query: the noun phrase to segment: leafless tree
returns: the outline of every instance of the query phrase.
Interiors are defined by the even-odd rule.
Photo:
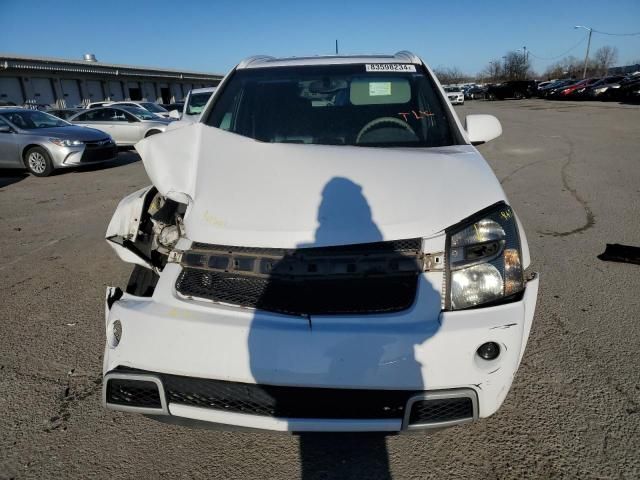
[[[462,83],[468,79],[469,77],[462,72],[458,67],[451,67],[449,68],[438,68],[434,69],[434,72],[441,83],[445,85]]]
[[[611,67],[617,62],[618,56],[618,51],[616,47],[607,46],[603,46],[595,52],[593,61],[595,69],[598,75],[602,76],[606,75],[607,71]]]
[[[509,51],[503,58],[504,61],[503,66],[503,77],[507,80],[526,80],[532,74],[528,59],[524,53],[516,51]]]
[[[488,82],[493,83],[497,82],[503,79],[503,68],[501,62],[498,60],[492,60],[482,71],[478,77]]]
[[[553,79],[577,77],[581,75],[583,66],[583,64],[581,60],[573,56],[568,56],[551,65],[545,70],[544,77],[547,79]]]

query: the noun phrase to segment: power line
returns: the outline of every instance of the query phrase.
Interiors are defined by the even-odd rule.
[[[582,39],[567,50],[560,54],[556,56],[550,57],[545,57],[539,56],[535,54],[529,50],[529,54],[534,57],[541,60],[554,60],[564,56],[565,55],[573,50],[579,46],[587,39],[588,35],[587,33]]]
[[[617,33],[605,32],[597,30],[594,29],[593,32],[605,35],[614,36],[636,36],[640,35],[640,32],[628,33]]]

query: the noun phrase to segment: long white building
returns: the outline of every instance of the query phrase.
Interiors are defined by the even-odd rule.
[[[182,100],[191,89],[218,85],[223,75],[150,67],[103,63],[97,61],[94,55],[90,54],[85,55],[83,60],[76,60],[25,56],[0,53],[0,105],[10,103],[20,105],[70,107],[102,100],[144,100],[162,103],[170,103]]]

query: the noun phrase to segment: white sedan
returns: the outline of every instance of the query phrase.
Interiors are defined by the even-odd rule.
[[[429,68],[412,53],[385,56],[291,58],[257,57],[243,61],[223,81],[224,88],[205,107],[200,121],[141,142],[136,146],[152,185],[127,196],[119,204],[105,236],[121,260],[135,265],[127,288],[107,287],[103,398],[106,408],[141,413],[169,423],[195,422],[278,431],[406,431],[437,428],[471,422],[494,414],[504,401],[520,363],[532,325],[538,289],[538,275],[527,270],[531,258],[524,230],[493,172],[474,145],[497,138],[503,130],[495,116],[468,115],[464,129]]]
[[[464,105],[464,93],[460,87],[444,87],[448,100],[454,105]]]

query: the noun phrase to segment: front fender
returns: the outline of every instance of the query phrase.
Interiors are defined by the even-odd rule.
[[[152,269],[154,268],[146,257],[137,249],[133,247],[134,242],[138,239],[140,226],[144,212],[145,204],[147,206],[157,191],[154,186],[148,186],[137,191],[123,198],[118,205],[108,226],[105,237],[109,245],[113,248],[116,253],[124,262],[137,264]]]

